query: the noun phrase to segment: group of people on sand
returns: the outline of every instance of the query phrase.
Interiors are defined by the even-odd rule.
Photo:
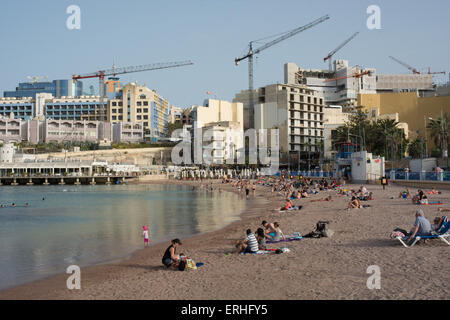
[[[269,240],[273,242],[277,242],[285,238],[285,236],[281,230],[279,222],[270,223],[264,220],[262,223],[262,228],[258,228],[254,234],[251,229],[247,229],[245,239],[239,240],[236,244],[237,254],[245,253],[256,253],[259,251],[264,251],[267,249],[266,245],[266,241]]]
[[[410,191],[406,186],[405,189],[399,193],[398,198],[409,199],[411,199],[413,204],[422,205],[430,204],[429,203],[428,196],[426,195],[437,195],[442,193],[433,187],[433,189],[427,192],[422,191],[424,190],[418,189],[416,194],[412,195]]]
[[[360,202],[363,201],[369,201],[374,200],[374,197],[373,192],[369,192],[363,184],[358,191],[350,190],[350,192],[343,190],[341,190],[337,193],[341,195],[351,196],[351,200],[349,201],[347,209],[351,209],[368,208],[371,206],[369,205],[364,205]]]

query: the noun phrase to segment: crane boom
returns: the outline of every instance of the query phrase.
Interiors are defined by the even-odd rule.
[[[240,61],[241,61],[253,55],[257,54],[266,49],[274,45],[295,35],[308,29],[329,19],[329,15],[326,15],[308,24],[298,28],[292,30],[287,32],[281,36],[265,44],[258,48],[253,51],[252,48],[253,41],[250,42],[250,49],[248,53],[244,56],[240,58],[236,58],[235,61],[236,65],[238,65]]]
[[[115,76],[120,74],[140,72],[161,69],[176,67],[190,65],[194,63],[189,60],[185,61],[177,62],[157,63],[144,65],[115,68],[105,70],[101,70],[96,72],[82,75],[73,75],[73,80],[84,79],[89,78],[93,78],[97,77],[102,78],[106,76]]]
[[[400,64],[408,69],[414,73],[412,74],[422,74],[414,68],[404,62],[401,61],[392,56],[389,56],[389,58],[390,58],[396,62]]]
[[[249,93],[250,123],[254,122],[253,121],[254,97],[253,94],[253,78],[254,80],[253,71],[253,61],[254,55],[259,53],[264,50],[274,45],[295,35],[327,20],[330,18],[329,15],[326,15],[308,24],[298,28],[292,30],[285,33],[279,37],[269,42],[254,50],[253,49],[253,43],[256,41],[251,41],[249,44],[249,49],[248,53],[244,56],[240,58],[235,58],[235,64],[239,65],[240,61],[248,58],[248,69],[249,89]]]
[[[352,40],[359,34],[359,32],[355,32],[351,37],[346,40],[340,45],[335,49],[328,54],[327,57],[324,58],[324,62],[327,62],[325,61],[329,60],[330,66],[330,72],[332,68],[331,67],[332,57],[340,50]]]

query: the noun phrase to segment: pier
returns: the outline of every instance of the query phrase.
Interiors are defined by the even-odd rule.
[[[24,185],[28,186],[39,185],[92,185],[101,184],[105,185],[118,184],[127,184],[130,179],[137,179],[137,177],[133,175],[98,175],[64,176],[38,175],[40,176],[0,176],[0,186],[13,186]]]

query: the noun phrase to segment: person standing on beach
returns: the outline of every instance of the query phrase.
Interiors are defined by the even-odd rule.
[[[146,225],[142,226],[143,230],[142,234],[144,238],[144,247],[147,246],[149,246],[149,233],[148,229]]]

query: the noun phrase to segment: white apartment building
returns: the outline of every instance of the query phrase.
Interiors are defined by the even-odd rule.
[[[232,164],[237,163],[237,161],[243,154],[244,143],[242,126],[239,122],[223,121],[221,122],[215,122],[202,127],[203,138],[202,142],[203,160],[208,159],[213,164],[226,164],[224,163]]]
[[[274,84],[254,90],[254,98],[255,104],[253,116],[248,108],[245,115],[246,127],[258,129],[279,129],[279,138],[280,156],[284,162],[292,155],[298,160],[305,155],[305,152],[317,153],[320,149],[323,138],[325,101],[323,96],[320,92],[297,85],[281,84]],[[233,101],[241,101],[248,107],[249,91],[247,90],[238,93]]]

